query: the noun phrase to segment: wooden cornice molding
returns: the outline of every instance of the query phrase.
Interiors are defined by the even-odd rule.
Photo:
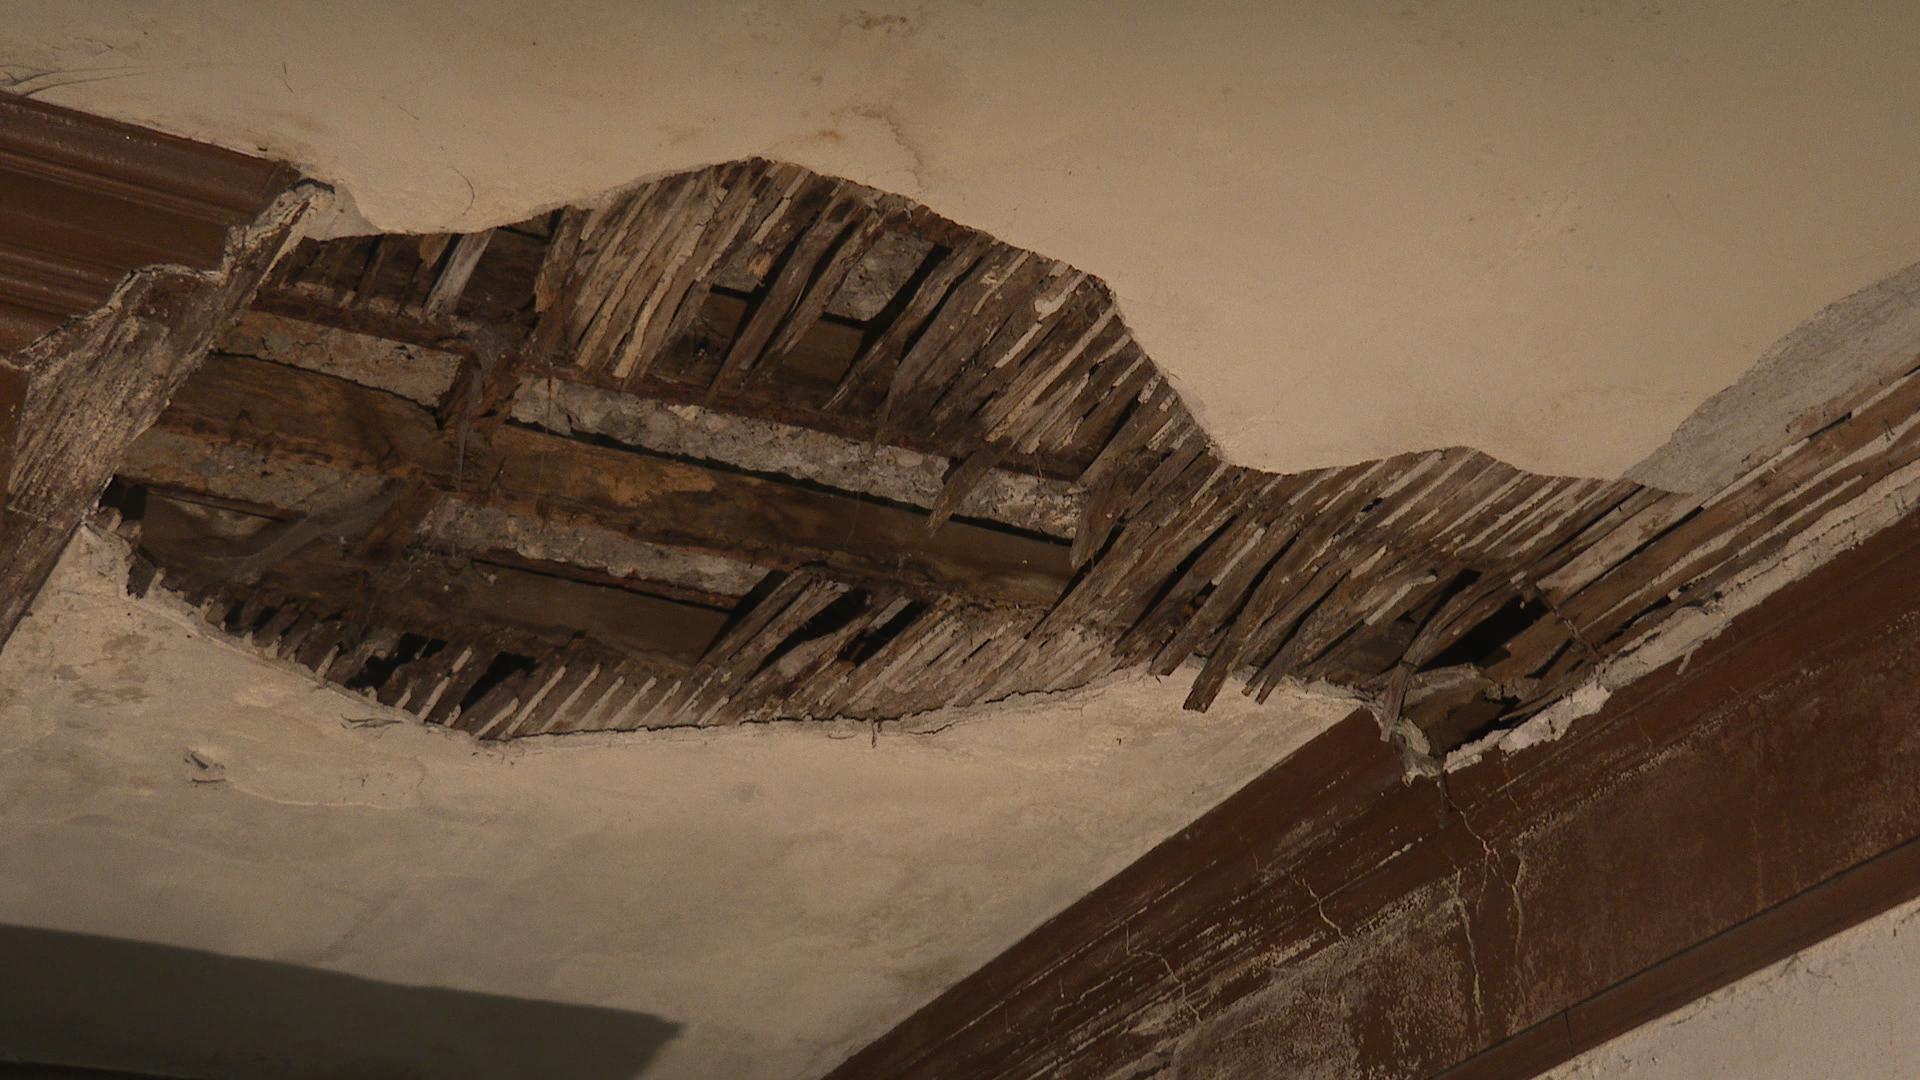
[[[149,426],[187,375],[199,364],[216,334],[234,319],[293,234],[309,193],[290,191],[298,175],[283,165],[13,97],[0,96],[0,645],[23,616],[75,527],[92,508],[133,439]]]
[[[258,215],[296,176],[286,166],[220,148],[0,93],[0,354],[20,347],[71,317],[98,307],[127,274],[143,266],[167,264],[205,270],[220,262],[229,229]]]
[[[1407,781],[1370,715],[1357,712],[968,977],[832,1072],[829,1080],[1132,1077],[1529,1077],[1920,893],[1920,707],[1910,688],[1920,664],[1920,612],[1912,585],[1920,566],[1920,518],[1909,517],[1764,602],[1694,653],[1625,688],[1558,739],[1488,756],[1440,777]]]

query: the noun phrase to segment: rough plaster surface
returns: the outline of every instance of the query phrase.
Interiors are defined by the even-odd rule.
[[[1449,753],[1443,764],[1448,772],[1470,766],[1494,749],[1512,752],[1565,736],[1577,720],[1600,711],[1615,690],[1649,676],[1676,660],[1684,662],[1703,644],[1718,636],[1740,615],[1906,516],[1920,500],[1920,461],[1890,473],[1852,499],[1835,504],[1829,500],[1816,500],[1776,526],[1769,534],[1792,533],[1782,550],[1774,557],[1734,576],[1717,589],[1713,597],[1686,605],[1641,634],[1601,664],[1583,683],[1517,727],[1495,732]],[[1853,454],[1854,459],[1878,452],[1920,423],[1916,416]]]
[[[391,718],[376,706],[214,638],[166,600],[130,601],[120,592],[115,545],[84,530],[0,664],[0,923],[128,938],[407,984],[633,1010],[681,1027],[647,1075],[648,1080],[816,1076],[1345,713],[1346,703],[1297,697],[1261,710],[1236,701],[1203,717],[1179,714],[1180,683],[1128,682],[1060,697],[918,719],[917,734],[858,726],[765,725],[707,731],[557,737],[501,747]]]
[[[1284,471],[1461,443],[1541,471],[1614,476],[1660,445],[1695,405],[1725,387],[1793,326],[1920,256],[1920,125],[1920,6],[1893,0],[1544,4],[1513,0],[1263,5],[1063,2],[590,3],[261,4],[250,0],[11,0],[0,28],[0,69],[20,92],[294,160],[349,192],[367,221],[383,229],[476,228],[668,170],[760,153],[916,196],[951,216],[1106,277],[1139,335],[1235,461]]]
[[[1920,994],[1920,900],[1896,908],[1599,1047],[1546,1074],[1540,1080],[1799,1080],[1822,1076],[1854,1080],[1906,1080],[1920,1074],[1920,1032],[1914,1025],[1913,1003]]]
[[[1837,419],[1858,394],[1920,365],[1920,264],[1915,264],[1832,304],[1782,338],[1738,382],[1710,398],[1690,415],[1661,448],[1627,472],[1630,479],[1671,491],[1710,494],[1727,486],[1782,446]]]

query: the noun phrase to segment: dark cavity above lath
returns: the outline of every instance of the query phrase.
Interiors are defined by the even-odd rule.
[[[1119,670],[1196,671],[1189,707],[1204,710],[1230,681],[1263,699],[1288,680],[1333,682],[1369,697],[1410,755],[1438,752],[1539,711],[1662,620],[1774,556],[1806,524],[1912,462],[1920,382],[1895,379],[1821,431],[1791,433],[1769,464],[1708,497],[1669,494],[1635,484],[1532,475],[1466,449],[1443,449],[1284,476],[1227,464],[1128,330],[1109,288],[1086,273],[950,222],[899,196],[758,159],[686,172],[486,233],[308,241],[278,267],[243,320],[129,457],[114,495],[155,576],[228,631],[388,703],[485,737],[828,716],[874,719],[1073,686]],[[1034,499],[1078,515],[1069,529],[1035,519]],[[766,446],[795,439],[784,462]]]

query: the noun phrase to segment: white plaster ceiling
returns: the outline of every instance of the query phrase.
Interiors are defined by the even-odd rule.
[[[1147,680],[923,718],[915,733],[822,722],[691,731],[543,737],[500,746],[418,723],[207,633],[176,599],[124,597],[125,550],[84,530],[0,660],[0,970],[21,928],[97,935],[422,987],[623,1011],[644,1031],[671,1030],[646,1080],[796,1080],[821,1074],[1342,716],[1349,704],[1291,694],[1258,708],[1236,694],[1203,718],[1179,712],[1185,682]],[[193,1075],[506,1077],[514,1068],[485,1054],[502,1037],[545,1056],[550,1075],[622,1080],[633,1074],[575,1068],[606,1047],[574,1046],[536,1023],[505,1034],[448,1021],[387,1048],[422,1070],[366,1071],[367,1040],[350,1030],[322,1033],[317,1045],[269,1045],[270,1063],[234,1059],[251,1035],[204,1009],[173,1017],[137,989],[171,978],[152,961],[76,991],[83,1021],[58,1031],[19,1031],[25,1004],[0,985],[0,1061],[25,1040],[49,1053],[123,1053],[81,1063]],[[242,993],[248,971],[229,969],[205,990]]]
[[[646,3],[531,2],[262,4],[254,0],[10,0],[0,30],[0,67],[43,98],[293,160],[349,191],[368,223],[389,230],[483,227],[658,172],[759,153],[912,195],[958,219],[1106,277],[1143,340],[1236,461],[1285,471],[1441,445],[1469,444],[1533,469],[1615,476],[1658,445],[1698,402],[1735,380],[1774,340],[1829,303],[1920,257],[1920,4],[1850,0],[1354,3]]]

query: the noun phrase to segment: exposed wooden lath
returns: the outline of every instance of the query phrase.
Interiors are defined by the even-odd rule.
[[[1168,381],[1134,343],[1106,285],[1082,272],[951,223],[903,199],[787,165],[750,160],[671,177],[481,236],[384,237],[306,244],[261,294],[260,310],[322,327],[265,359],[217,356],[159,424],[158,435],[422,487],[428,493],[388,523],[396,565],[449,555],[417,532],[437,500],[577,524],[736,563],[762,578],[690,661],[613,648],[601,631],[503,652],[487,631],[455,639],[378,607],[324,613],[359,627],[356,648],[327,659],[328,677],[366,682],[408,634],[442,644],[406,655],[408,679],[470,688],[440,692],[427,716],[489,735],[834,715],[874,718],[1076,684],[1121,669],[1198,670],[1189,706],[1205,709],[1230,682],[1263,698],[1285,680],[1328,680],[1371,695],[1411,748],[1443,748],[1550,703],[1628,641],[1775,552],[1798,528],[1913,460],[1918,383],[1902,377],[1712,498],[1670,495],[1631,484],[1533,475],[1460,448],[1282,476],[1225,464]],[[776,468],[691,442],[670,449],[618,425],[540,427],[559,388],[900,449],[949,461],[943,491],[892,498],[828,473]],[[1013,483],[1065,482],[1081,508],[1071,541],[1032,534],[977,494]],[[230,474],[169,468],[166,451],[136,455],[126,479],[263,513]],[[667,583],[548,561],[522,570],[658,598],[685,598]],[[255,601],[246,585],[203,574],[193,593],[230,624]],[[379,336],[392,350],[352,349],[351,364],[286,356],[285,349],[341,349],[338,330]],[[439,401],[420,397],[420,364],[453,373]],[[517,657],[473,676],[473,655]],[[282,582],[308,606],[338,600]],[[365,537],[326,540],[368,557]],[[455,548],[453,557],[497,561],[499,553]],[[423,700],[368,682],[383,700]]]
[[[1920,705],[1910,691],[1920,660],[1920,624],[1912,582],[1920,570],[1920,522],[1909,518],[1749,609],[1687,661],[1664,657],[1656,682],[1623,689],[1561,739],[1505,748],[1431,778],[1409,778],[1366,714],[1348,716],[835,1067],[827,1080],[1097,1080],[1202,1076],[1527,1078],[1920,894]]]
[[[261,308],[400,340],[464,349],[486,329],[526,328],[548,310],[566,326],[557,375],[664,400],[692,401],[863,438],[879,440],[965,459],[970,448],[1003,447],[1010,466],[1050,475],[1079,476],[1152,373],[1098,280],[954,224],[907,200],[783,164],[752,161],[670,177],[610,198],[593,209],[570,210],[496,231],[451,313],[426,311],[426,296],[451,266],[454,238],[371,238],[310,245],[287,263],[260,303]],[[927,254],[902,277],[899,268],[851,282],[858,259],[892,236],[919,239]],[[868,319],[875,288],[898,290]]]

